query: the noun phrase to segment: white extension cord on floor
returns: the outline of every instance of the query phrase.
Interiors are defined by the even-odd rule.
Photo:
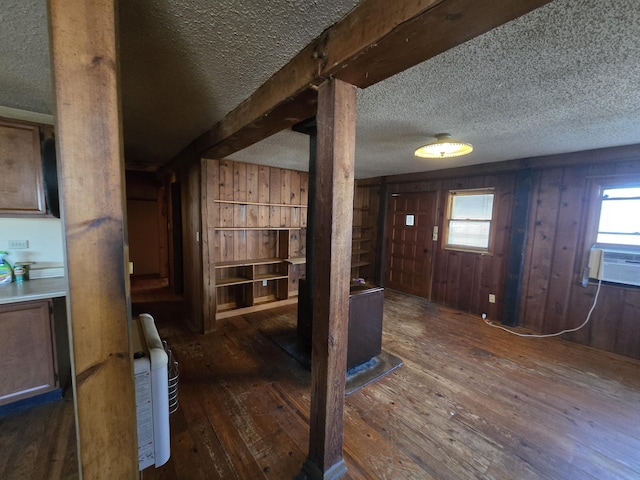
[[[552,337],[577,331],[587,325],[596,306],[602,281],[600,279],[593,303],[584,322],[579,326],[575,328],[563,330],[559,332],[547,334],[526,334],[513,331],[500,325],[495,324],[489,320],[487,320],[487,315],[483,312],[482,317],[485,323],[489,326],[503,330],[507,332],[521,337],[540,338]]]

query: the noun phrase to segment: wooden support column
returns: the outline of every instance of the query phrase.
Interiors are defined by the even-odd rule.
[[[312,385],[309,455],[302,473],[313,479],[337,479],[347,471],[342,455],[344,426],[343,413],[347,354],[350,272],[354,184],[356,87],[339,80],[333,79],[322,84],[318,91],[316,198],[317,209],[315,213],[316,251],[313,264],[314,274],[314,306],[312,342]]]
[[[62,214],[66,243],[66,256],[69,290],[67,298],[72,342],[72,361],[80,476],[86,479],[136,479],[138,475],[135,399],[131,354],[129,344],[130,298],[127,262],[124,179],[117,51],[117,0],[49,0],[50,38],[56,102],[56,121]]]

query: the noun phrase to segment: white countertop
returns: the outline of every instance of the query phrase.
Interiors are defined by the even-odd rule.
[[[67,292],[67,281],[65,277],[56,277],[52,278],[44,278],[25,281],[21,284],[15,283],[0,285],[0,304],[8,304],[26,301],[46,299],[66,296]]]

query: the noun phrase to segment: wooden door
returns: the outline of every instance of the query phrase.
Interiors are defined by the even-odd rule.
[[[431,295],[433,255],[437,243],[434,239],[434,227],[436,223],[437,192],[433,191],[417,194],[401,194],[392,196],[389,205],[390,211],[389,242],[387,272],[387,287],[430,299]]]

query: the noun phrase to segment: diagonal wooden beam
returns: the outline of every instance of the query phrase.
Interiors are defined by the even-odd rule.
[[[192,142],[189,148],[197,155],[208,158],[221,158],[248,146],[315,114],[316,102],[315,91],[318,84],[333,76],[363,89],[420,63],[545,4],[551,0],[495,0],[484,2],[473,0],[427,0],[390,2],[386,0],[363,0],[355,9],[339,22],[325,31],[261,86],[246,100],[213,127]]]

